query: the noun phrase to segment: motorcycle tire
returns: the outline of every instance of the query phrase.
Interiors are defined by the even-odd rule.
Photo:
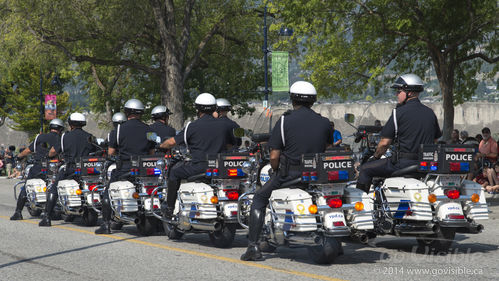
[[[143,236],[149,236],[155,233],[156,229],[156,226],[154,222],[152,217],[148,217],[142,216],[138,224],[136,224],[138,232]]]
[[[39,217],[41,215],[42,211],[41,209],[34,209],[29,206],[28,205],[27,209],[29,213],[32,217]]]
[[[454,228],[445,228],[441,227],[435,234],[429,235],[422,235],[417,238],[418,245],[420,250],[426,253],[447,253],[453,242],[454,242],[455,234],[456,233]]]
[[[210,232],[209,235],[210,240],[215,247],[222,248],[227,248],[231,247],[235,236],[236,230],[236,225],[234,224],[224,224],[223,228],[221,230],[217,231]]]
[[[259,243],[259,247],[262,252],[268,253],[272,253],[276,251],[277,247],[271,244],[267,241],[263,241]]]
[[[64,222],[73,222],[73,221],[75,217],[76,216],[71,215],[61,214],[61,216]]]
[[[336,238],[332,237],[325,237],[323,240],[322,245],[308,247],[308,252],[310,257],[315,263],[320,264],[332,264],[336,257],[342,253],[342,247],[340,243]]]
[[[163,226],[166,236],[171,240],[176,240],[181,239],[184,234],[184,233],[179,231],[175,226],[169,223],[165,222],[163,222]]]
[[[95,226],[97,225],[98,215],[93,209],[86,209],[83,214],[82,219],[82,221],[85,226]]]

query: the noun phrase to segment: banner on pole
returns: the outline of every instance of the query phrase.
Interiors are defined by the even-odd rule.
[[[57,106],[56,105],[57,96],[55,95],[51,95],[47,94],[46,96],[45,94],[45,119],[48,120],[52,120],[56,118],[57,118],[56,113]]]
[[[288,58],[289,56],[288,52],[276,51],[272,51],[272,92],[289,92]]]

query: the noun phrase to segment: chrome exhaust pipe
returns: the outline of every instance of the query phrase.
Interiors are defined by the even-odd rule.
[[[140,218],[135,218],[134,221],[135,224],[137,225],[141,223],[141,222]]]
[[[484,226],[482,224],[478,224],[476,227],[477,233],[481,233],[484,229]]]
[[[355,233],[351,235],[351,238],[363,244],[367,244],[369,242],[369,238],[367,234],[365,233]]]
[[[199,230],[214,231],[220,231],[222,228],[222,224],[218,222],[209,223],[199,222],[191,222],[192,227],[195,229]]]

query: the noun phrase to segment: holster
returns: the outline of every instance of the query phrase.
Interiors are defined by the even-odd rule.
[[[280,156],[279,163],[279,169],[278,167],[279,175],[280,175],[283,177],[284,177],[288,176],[289,172],[289,163],[288,158],[281,154]]]

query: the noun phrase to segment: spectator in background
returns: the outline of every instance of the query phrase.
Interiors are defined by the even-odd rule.
[[[332,128],[333,136],[333,146],[338,147],[342,142],[342,138],[341,133],[337,130],[335,130],[334,124],[335,123],[331,121],[330,123]]]
[[[483,140],[483,136],[481,134],[477,134],[475,137],[475,138],[479,143]]]
[[[11,145],[8,149],[5,150],[5,159],[6,173],[8,178],[10,178],[13,170],[13,167],[15,167],[15,157],[14,159],[15,146]]]
[[[489,181],[488,180],[488,172],[485,170],[477,174],[477,176],[472,180],[475,182],[479,184],[485,189],[486,189],[486,187],[490,185]]]
[[[485,190],[490,193],[494,193],[499,192],[499,163],[495,162],[492,169],[487,169],[487,177],[489,185],[485,186]]]
[[[459,130],[455,129],[452,132],[451,136],[451,140],[448,142],[451,144],[461,144],[461,139],[459,139]]]
[[[483,166],[483,168],[487,167],[488,168],[492,167],[492,164],[496,162],[497,161],[498,151],[498,144],[491,136],[490,128],[486,127],[482,129],[483,140],[480,142],[479,147],[479,153],[477,153],[478,160],[482,160]]]
[[[475,147],[478,148],[479,144],[479,142],[474,138],[469,136],[467,131],[464,130],[460,132],[460,133],[462,144],[477,146]]]

